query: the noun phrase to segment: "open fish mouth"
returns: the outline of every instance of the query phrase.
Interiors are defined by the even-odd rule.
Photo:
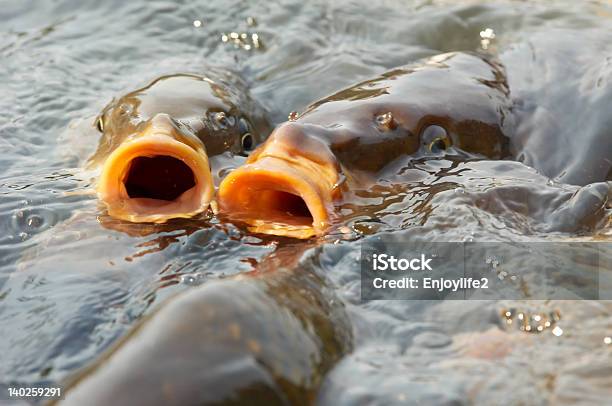
[[[196,149],[165,134],[152,133],[124,142],[109,156],[103,166],[97,189],[98,196],[107,207],[110,216],[133,222],[148,222],[159,223],[174,218],[188,218],[200,213],[207,209],[214,193],[214,187],[207,155],[203,148]]]
[[[329,225],[334,213],[333,203],[338,173],[308,159],[297,156],[287,157],[260,155],[255,161],[248,163],[229,174],[222,182],[219,188],[218,195],[220,209],[230,218],[244,222],[249,225],[249,231],[253,232],[304,239],[322,234]]]

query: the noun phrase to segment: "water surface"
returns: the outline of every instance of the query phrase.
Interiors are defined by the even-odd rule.
[[[175,221],[165,226],[131,225],[105,217],[91,192],[93,180],[81,165],[95,147],[98,134],[82,128],[113,97],[143,84],[155,76],[173,72],[201,72],[207,65],[224,66],[242,74],[274,123],[284,122],[291,111],[301,111],[311,102],[345,86],[418,59],[448,51],[488,50],[507,65],[510,84],[533,104],[558,103],[546,113],[522,121],[526,133],[544,133],[556,127],[582,133],[585,145],[610,127],[611,77],[612,9],[608,3],[595,1],[509,2],[384,1],[290,2],[206,1],[4,2],[0,8],[0,147],[0,331],[0,385],[58,382],[92,360],[156,305],[182,288],[249,270],[278,247],[296,242],[247,234],[234,225],[209,218]],[[344,232],[327,236],[319,247],[306,252],[304,271],[319,273],[333,285],[349,309],[356,347],[326,378],[318,397],[322,404],[401,403],[420,401],[439,404],[494,403],[503,398],[514,404],[576,403],[604,404],[612,397],[612,349],[603,338],[612,335],[612,306],[607,301],[472,301],[468,302],[360,301],[358,259],[361,242],[386,232],[399,240],[476,241],[596,240],[609,245],[612,233],[609,193],[605,184],[587,186],[593,179],[564,178],[561,164],[592,166],[587,157],[580,162],[571,161],[572,151],[588,151],[572,144],[549,150],[554,158],[538,172],[529,154],[521,162],[432,160],[397,164],[403,187],[392,178],[370,190],[355,191],[354,204],[341,208],[349,221]],[[542,68],[550,56],[541,38],[573,37],[590,64],[581,78],[565,81]],[[541,333],[529,333],[505,321],[506,309],[527,314],[560,313],[561,317]],[[604,90],[585,110],[580,91],[590,84]],[[247,34],[244,40],[233,41],[232,33]],[[524,78],[536,78],[530,87]],[[558,325],[561,335],[552,332]]]

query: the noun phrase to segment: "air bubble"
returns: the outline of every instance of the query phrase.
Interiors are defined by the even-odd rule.
[[[496,37],[494,30],[490,28],[487,28],[482,31],[480,31],[481,45],[482,49],[487,50],[491,45],[493,41]]]
[[[21,239],[29,237],[30,234],[35,234],[48,228],[55,223],[55,216],[53,212],[47,210],[37,209],[31,209],[20,209],[14,212],[11,221],[13,230],[15,230],[20,237],[19,231],[26,235]]]
[[[232,44],[236,48],[241,48],[247,51],[258,49],[262,46],[261,41],[259,34],[255,33],[243,32],[233,32],[228,33],[221,33],[221,41],[224,43],[228,43]]]
[[[41,227],[44,223],[44,219],[36,214],[32,214],[34,215],[29,216],[26,222],[26,223],[29,228],[33,228],[36,229]]]
[[[190,286],[195,286],[199,285],[206,280],[206,276],[200,273],[190,273],[192,274],[187,274],[181,275],[180,279],[180,283]]]
[[[196,278],[192,275],[182,275],[181,278],[181,283],[189,285],[191,285],[195,284],[196,280]]]

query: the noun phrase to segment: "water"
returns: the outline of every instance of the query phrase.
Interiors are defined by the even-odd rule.
[[[485,49],[501,56],[510,74],[510,84],[527,102],[517,110],[529,114],[531,105],[548,107],[522,121],[524,133],[544,134],[562,129],[583,133],[587,143],[553,142],[542,156],[522,155],[521,162],[429,160],[398,167],[397,174],[367,190],[355,190],[353,203],[341,207],[347,226],[322,240],[320,246],[306,251],[301,272],[313,272],[326,280],[346,305],[353,330],[354,350],[333,367],[316,395],[322,404],[357,404],[375,399],[382,404],[411,402],[492,404],[503,398],[514,403],[608,403],[612,386],[609,337],[612,333],[612,307],[605,301],[475,301],[465,302],[385,301],[361,302],[357,263],[360,244],[387,232],[399,240],[478,241],[587,240],[609,242],[612,237],[610,199],[605,184],[587,186],[598,171],[588,158],[609,146],[609,116],[612,9],[604,2],[498,2],[491,6],[476,2],[414,1],[355,2],[259,2],[3,2],[0,11],[0,91],[0,196],[0,384],[59,382],[97,357],[144,315],[178,291],[253,269],[275,250],[292,245],[299,254],[311,243],[245,234],[238,226],[205,217],[158,226],[128,224],[105,217],[91,192],[92,175],[82,170],[82,163],[95,148],[98,134],[83,131],[78,122],[95,116],[108,100],[161,74],[202,69],[205,65],[226,66],[241,72],[275,124],[296,116],[311,102],[345,86],[418,59],[448,51]],[[571,37],[581,49],[578,62],[589,60],[587,73],[578,81],[564,80],[564,71],[547,70],[545,61],[559,59],[537,40],[554,32],[560,38]],[[561,318],[537,334],[506,323],[506,309],[533,314],[559,313]],[[562,166],[588,168],[584,176],[565,177]],[[578,97],[592,87],[604,89],[595,99]],[[536,77],[531,86],[525,85],[524,77]],[[602,55],[597,65],[587,58]],[[528,167],[541,164],[541,174]]]

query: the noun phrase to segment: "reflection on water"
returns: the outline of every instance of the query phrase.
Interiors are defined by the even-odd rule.
[[[292,111],[303,111],[308,104],[339,89],[424,57],[455,50],[484,50],[498,54],[506,68],[523,138],[516,148],[521,161],[396,160],[385,178],[367,188],[355,190],[340,208],[346,224],[305,252],[300,270],[320,274],[346,304],[355,342],[354,351],[338,362],[324,380],[317,399],[323,404],[359,404],[376,399],[382,404],[473,402],[487,404],[506,398],[517,404],[575,403],[582,399],[598,405],[609,401],[612,372],[609,361],[612,308],[607,302],[499,301],[448,302],[360,300],[358,260],[360,241],[384,232],[402,241],[488,241],[595,240],[608,245],[612,235],[609,175],[610,125],[612,10],[605,2],[501,2],[492,6],[473,2],[420,1],[404,2],[256,2],[100,2],[88,4],[68,0],[63,2],[11,2],[0,10],[2,36],[0,40],[0,147],[0,314],[0,384],[57,382],[91,361],[160,303],[182,290],[258,268],[274,250],[297,243],[286,239],[244,234],[239,227],[207,216],[160,225],[127,224],[107,217],[91,193],[93,174],[83,171],[81,163],[95,147],[98,135],[78,130],[77,120],[95,116],[111,98],[164,73],[195,70],[210,63],[239,70],[275,123],[284,122]],[[553,27],[559,40],[580,52],[556,54],[548,42]],[[224,174],[240,162],[223,161]],[[603,276],[610,280],[610,268],[602,267]]]
[[[552,327],[552,332],[557,336],[561,335],[563,330],[556,325],[561,318],[561,313],[557,310],[547,312],[549,313],[532,312],[520,311],[513,308],[509,309],[502,309],[501,312],[502,316],[505,320],[507,325],[510,326],[514,325],[518,327],[520,331],[535,333],[540,333]]]

